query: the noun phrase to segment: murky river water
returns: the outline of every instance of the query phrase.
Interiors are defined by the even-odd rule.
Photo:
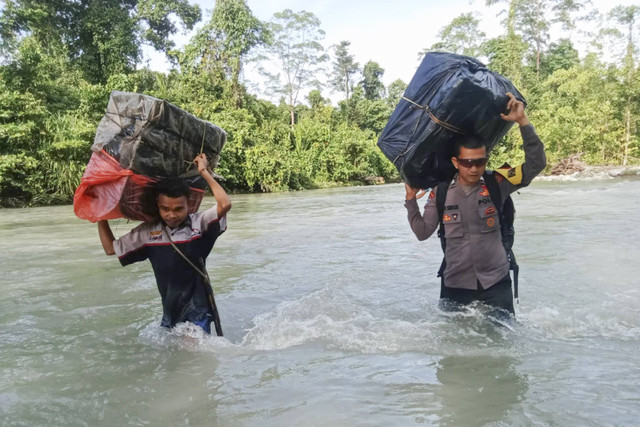
[[[168,332],[158,326],[162,308],[150,264],[140,263],[125,268],[102,252],[95,225],[74,218],[71,206],[0,211],[0,425],[391,426],[422,425],[638,425],[640,421],[640,180],[634,178],[574,182],[538,181],[514,197],[517,211],[515,250],[521,267],[518,321],[513,331],[495,325],[476,312],[452,315],[438,311],[439,280],[434,276],[442,257],[437,238],[418,243],[407,225],[402,185],[325,190],[283,194],[234,196],[228,230],[218,241],[208,262],[226,337],[208,337],[185,325]],[[134,225],[122,220],[111,225],[120,236]]]

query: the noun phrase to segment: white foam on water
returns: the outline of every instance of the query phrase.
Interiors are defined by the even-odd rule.
[[[242,348],[236,344],[232,343],[226,337],[219,337],[215,335],[215,331],[210,335],[206,333],[198,326],[188,322],[178,324],[173,328],[169,329],[159,325],[159,321],[155,320],[148,324],[141,330],[139,335],[143,343],[152,347],[162,349],[171,349],[202,352],[227,353],[242,352]]]
[[[462,312],[446,313],[434,307],[426,311],[422,320],[409,322],[400,318],[391,318],[352,302],[345,293],[326,287],[296,300],[282,303],[272,311],[254,318],[254,327],[247,330],[241,345],[257,350],[277,350],[312,343],[320,343],[332,350],[355,351],[366,354],[379,353],[393,353],[409,351],[448,353],[461,351],[468,352],[470,346],[480,350],[491,347],[498,341],[503,340],[510,330],[494,323],[482,314],[482,310],[473,307]]]
[[[281,303],[272,310],[257,316],[253,319],[254,326],[246,330],[241,342],[234,343],[225,338],[206,334],[201,328],[189,323],[182,323],[171,329],[162,328],[157,320],[142,323],[139,335],[144,344],[157,348],[230,354],[251,354],[257,351],[276,351],[304,345],[320,345],[331,350],[358,352],[364,354],[390,354],[410,351],[434,353],[443,355],[498,354],[514,355],[535,352],[535,345],[529,344],[532,340],[553,341],[570,341],[595,338],[631,341],[640,340],[640,326],[636,320],[616,317],[615,306],[620,303],[619,298],[613,298],[597,310],[578,309],[568,312],[549,306],[538,307],[519,313],[515,321],[505,323],[490,316],[482,304],[473,304],[463,311],[455,312],[440,311],[435,304],[425,306],[421,315],[408,320],[399,313],[383,313],[378,307],[359,304],[342,291],[328,286],[297,299]]]
[[[640,326],[637,319],[621,317],[622,313],[616,309],[616,304],[609,301],[599,309],[587,308],[575,309],[570,311],[562,312],[555,308],[545,307],[536,308],[526,313],[523,317],[523,321],[534,334],[541,335],[548,339],[565,340],[579,340],[587,338],[593,338],[609,340],[630,341],[640,340]]]

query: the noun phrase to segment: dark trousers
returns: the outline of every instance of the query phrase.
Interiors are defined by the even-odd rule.
[[[511,286],[511,279],[508,273],[505,277],[492,286],[487,289],[483,289],[478,280],[477,285],[477,289],[474,290],[451,288],[444,286],[444,279],[442,279],[440,308],[446,311],[453,311],[460,310],[462,306],[468,305],[475,301],[478,301],[497,309],[495,315],[502,317],[507,314],[515,315],[513,303],[513,296]]]

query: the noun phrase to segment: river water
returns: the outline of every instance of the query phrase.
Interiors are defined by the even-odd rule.
[[[151,267],[146,261],[122,269],[115,258],[103,255],[95,225],[75,218],[70,206],[0,211],[0,425],[387,426],[427,425],[448,426],[483,425],[638,425],[640,421],[640,305],[639,268],[640,178],[622,178],[581,181],[538,181],[514,196],[517,210],[515,251],[520,265],[520,301],[513,330],[494,324],[477,310],[452,315],[438,310],[439,280],[434,276],[442,257],[437,238],[418,243],[407,225],[401,184],[275,194],[233,196],[228,230],[218,241],[208,262],[226,337],[209,337],[186,324],[169,331],[158,326],[162,310]],[[118,237],[134,225],[123,220],[111,222]]]

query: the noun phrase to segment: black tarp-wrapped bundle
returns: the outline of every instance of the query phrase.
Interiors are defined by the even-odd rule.
[[[74,209],[77,216],[92,221],[123,217],[139,220],[152,220],[149,214],[154,208],[144,196],[145,189],[159,178],[171,176],[179,176],[186,180],[193,192],[189,200],[189,212],[197,212],[206,184],[199,174],[192,160],[201,152],[205,154],[212,169],[217,166],[220,153],[226,141],[226,133],[221,128],[198,118],[166,101],[140,94],[112,91],[105,115],[99,124],[92,148],[93,154],[74,197]]]
[[[523,97],[507,78],[489,70],[477,59],[460,55],[434,52],[426,55],[391,116],[378,141],[378,146],[388,159],[394,163],[404,181],[416,188],[431,188],[439,182],[451,179],[456,172],[450,160],[453,154],[453,142],[456,136],[463,134],[474,135],[484,141],[488,152],[498,144],[514,123],[502,120],[499,114],[505,112],[508,99],[506,93],[510,92],[519,100],[525,102]]]

